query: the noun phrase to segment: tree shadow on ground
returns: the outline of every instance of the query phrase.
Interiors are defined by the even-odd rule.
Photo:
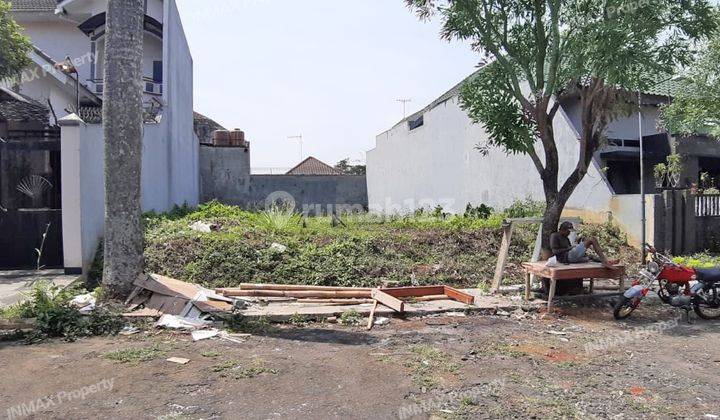
[[[270,332],[264,335],[270,337],[279,339],[308,342],[325,343],[329,343],[345,345],[367,345],[374,344],[378,342],[377,338],[367,333],[358,331],[346,331],[330,329],[316,328],[294,328]]]

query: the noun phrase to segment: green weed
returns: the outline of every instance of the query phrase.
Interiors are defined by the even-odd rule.
[[[133,364],[150,361],[160,357],[165,357],[167,352],[155,344],[154,346],[141,348],[128,348],[105,353],[102,357],[111,360],[121,363],[129,363]]]

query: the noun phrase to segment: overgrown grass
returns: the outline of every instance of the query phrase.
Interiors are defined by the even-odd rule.
[[[26,337],[28,341],[36,341],[52,337],[61,337],[68,340],[73,340],[79,337],[98,335],[116,334],[123,327],[124,323],[120,317],[100,307],[96,308],[93,312],[87,315],[81,314],[78,309],[72,306],[70,302],[74,296],[85,291],[77,288],[62,289],[47,282],[38,282],[29,294],[27,299],[17,304],[0,309],[0,318],[12,320],[25,319],[35,319],[34,331]],[[101,289],[97,289],[99,294]]]
[[[541,205],[526,199],[499,213],[486,206],[469,207],[464,215],[445,215],[440,208],[433,211],[419,211],[412,215],[387,217],[365,214],[343,215],[344,225],[334,227],[329,216],[301,219],[277,209],[266,212],[250,212],[213,202],[201,205],[195,210],[184,207],[165,214],[149,214],[145,216],[146,238],[146,262],[148,270],[210,287],[234,286],[242,282],[352,286],[377,286],[386,281],[394,281],[401,285],[443,283],[460,287],[476,286],[491,280],[501,241],[501,223],[507,217],[537,216],[543,210]],[[538,226],[522,225],[515,230],[505,275],[506,283],[522,283],[520,262],[530,259]],[[609,246],[611,256],[628,251],[624,236],[612,228],[600,227],[591,231]],[[205,233],[192,230],[189,225],[199,220],[217,225],[217,231]]]

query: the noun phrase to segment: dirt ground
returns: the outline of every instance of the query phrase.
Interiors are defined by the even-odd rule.
[[[241,344],[217,339],[193,343],[186,334],[151,331],[125,337],[84,339],[76,342],[51,341],[29,346],[19,342],[0,342],[0,362],[3,367],[3,380],[0,384],[0,416],[46,419],[141,418],[185,419],[364,418],[718,418],[720,410],[720,323],[695,319],[688,325],[675,310],[659,306],[641,308],[629,322],[615,322],[608,307],[565,307],[561,318],[521,319],[515,316],[448,316],[397,320],[366,333],[363,328],[326,324],[291,326],[246,338]],[[108,359],[107,354],[126,355],[134,348],[146,348],[144,360],[129,362]],[[180,366],[165,360],[173,356],[192,360]]]

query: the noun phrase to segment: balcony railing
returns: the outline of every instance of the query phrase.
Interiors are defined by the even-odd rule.
[[[142,81],[143,83],[143,92],[148,94],[155,95],[163,95],[163,81],[157,81],[152,78],[148,77],[143,77]],[[102,96],[104,92],[104,79],[88,79],[88,88],[94,93],[99,96]]]

